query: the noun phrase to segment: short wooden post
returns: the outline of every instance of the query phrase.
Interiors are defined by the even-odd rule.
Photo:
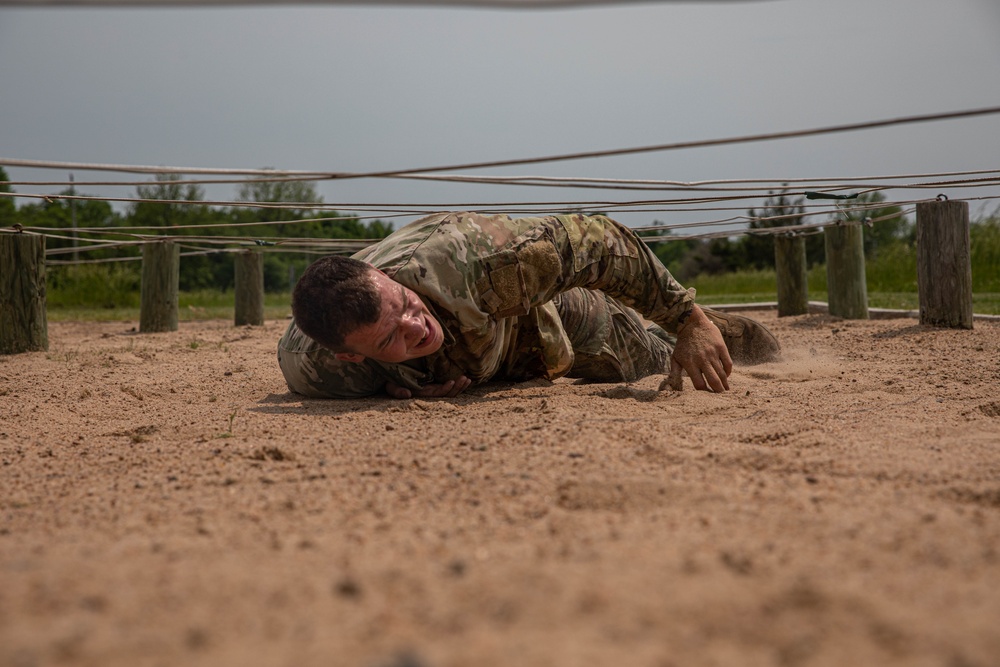
[[[235,325],[262,325],[264,321],[264,289],[263,256],[260,252],[248,250],[235,255]]]
[[[828,306],[830,314],[847,319],[869,319],[862,226],[857,224],[847,225],[832,225],[824,228],[827,269]]]
[[[155,332],[176,331],[178,327],[178,301],[179,267],[180,262],[179,247],[171,241],[153,241],[143,244],[140,311],[140,332]]]
[[[808,312],[807,266],[805,236],[790,234],[779,234],[774,236],[778,308],[778,317],[804,314]]]
[[[920,323],[934,326],[973,329],[972,292],[969,209],[967,202],[946,200],[918,203],[916,227],[918,286]]]
[[[8,354],[48,350],[45,265],[45,237],[21,233],[1,233],[0,238],[0,354]]]

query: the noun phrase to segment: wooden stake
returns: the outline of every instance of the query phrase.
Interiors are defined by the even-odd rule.
[[[848,319],[869,319],[863,240],[863,228],[858,224],[853,225],[832,225],[824,228],[827,272],[829,314]]]
[[[969,211],[967,202],[944,200],[917,204],[917,221],[916,225],[918,290],[920,323],[933,326],[973,329],[971,260]]]
[[[235,255],[235,326],[250,325],[258,326],[264,324],[264,288],[263,257],[262,253],[248,250]]]
[[[143,244],[140,313],[140,332],[157,332],[176,331],[178,327],[179,248],[171,241],[156,241]]]
[[[782,234],[774,236],[777,286],[778,317],[804,314],[808,312],[807,267],[805,237],[788,234]]]
[[[45,237],[20,233],[12,234],[2,233],[0,237],[0,354],[8,354],[48,350],[45,266]]]

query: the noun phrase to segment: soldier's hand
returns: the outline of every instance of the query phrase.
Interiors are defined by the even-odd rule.
[[[455,380],[450,380],[442,384],[428,384],[415,391],[408,389],[390,381],[386,383],[385,388],[389,396],[397,399],[420,398],[453,398],[469,387],[473,382],[464,375]]]
[[[732,361],[719,330],[696,304],[687,320],[678,332],[676,345],[671,360],[671,375],[677,374],[682,367],[688,374],[695,389],[721,392],[729,389],[728,378],[732,370]]]

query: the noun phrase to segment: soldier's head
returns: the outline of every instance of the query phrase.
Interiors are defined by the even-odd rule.
[[[316,261],[304,273],[296,285],[292,297],[292,311],[297,325],[307,336],[336,353],[337,358],[344,361],[361,362],[367,357],[380,361],[395,363],[429,355],[438,350],[445,339],[441,326],[417,294],[368,264],[352,258],[329,256]]]

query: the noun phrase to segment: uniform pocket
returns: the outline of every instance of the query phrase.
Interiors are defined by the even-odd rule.
[[[604,216],[586,216],[576,214],[556,216],[566,233],[573,251],[574,271],[578,273],[608,256],[637,258],[640,254],[637,245],[640,241],[634,241],[632,231]]]
[[[482,307],[487,312],[498,317],[524,316],[534,306],[548,301],[553,297],[562,279],[562,262],[552,239],[545,227],[539,227],[515,239],[502,250],[486,256],[481,260],[484,268],[483,275],[476,283]]]

